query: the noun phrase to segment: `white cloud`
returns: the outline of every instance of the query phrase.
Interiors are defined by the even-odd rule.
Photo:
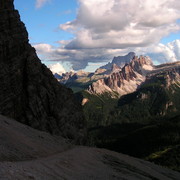
[[[180,39],[176,39],[178,40],[175,40],[171,42],[166,45],[162,44],[161,43],[155,46],[154,45],[146,48],[144,48],[145,53],[144,51],[144,53],[149,55],[155,62],[160,63],[172,62],[176,61],[180,61]]]
[[[67,72],[66,71],[63,66],[59,63],[55,63],[57,64],[52,64],[48,66],[54,75],[56,73],[60,75],[63,73]]]
[[[35,5],[37,9],[42,7],[43,6],[47,3],[51,1],[52,0],[36,0],[36,4]]]
[[[48,44],[37,44],[33,46],[38,50],[39,53],[46,53],[44,52],[48,53],[52,51],[52,46]]]
[[[126,55],[128,52],[133,51],[138,55],[147,55],[151,57],[154,62],[160,64],[160,63],[171,62],[175,61],[180,60],[180,39],[168,43],[169,44],[165,45],[160,43],[155,44],[145,47],[135,47],[120,49],[109,48],[85,49],[64,49],[63,47],[55,48],[54,47],[47,44],[39,44],[34,46],[36,49],[39,55],[41,55],[43,60],[53,62],[62,62],[60,63],[70,62],[71,65],[74,70],[84,69],[90,63],[102,63],[106,62],[111,61],[114,56]]]
[[[173,51],[175,55],[175,58],[178,60],[180,60],[180,40],[176,40],[170,43],[168,43],[169,50],[170,48],[172,52]]]
[[[142,47],[150,45],[153,43],[158,43],[162,37],[167,35],[172,32],[180,30],[180,26],[176,22],[177,19],[180,18],[180,13],[178,9],[173,5],[179,0],[163,0],[159,1],[155,0],[79,0],[80,6],[76,19],[67,23],[60,25],[60,28],[64,30],[68,30],[75,33],[76,38],[69,43],[66,47],[70,49],[87,48],[119,48],[138,47]]]
[[[79,0],[79,7],[76,19],[67,22],[58,26],[63,30],[68,31],[74,34],[74,39],[68,41],[64,40],[58,41],[60,45],[59,49],[47,44],[39,44],[34,46],[43,59],[60,62],[71,62],[73,70],[83,69],[90,63],[98,63],[110,61],[114,56],[123,55],[131,51],[137,52],[138,55],[143,54],[148,54],[156,62],[160,63],[170,61],[180,60],[180,50],[179,46],[180,40],[174,41],[165,45],[159,43],[162,38],[173,32],[180,32],[180,25],[177,21],[180,17],[180,5],[179,0],[100,0]]]

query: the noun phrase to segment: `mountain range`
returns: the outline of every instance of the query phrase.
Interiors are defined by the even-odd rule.
[[[98,85],[98,80],[106,79],[107,78],[114,73],[118,72],[122,69],[124,65],[128,63],[135,57],[135,53],[133,52],[131,52],[124,56],[122,56],[114,57],[112,61],[112,62],[109,63],[95,70],[97,71],[93,72],[85,72],[81,70],[82,71],[74,72],[68,72],[61,74],[63,75],[55,74],[54,74],[55,76],[61,84],[65,84],[66,86],[71,88],[74,92],[78,92],[78,91],[90,88],[89,86],[91,86],[93,82],[97,82]],[[99,88],[97,87],[96,89],[98,90]],[[93,90],[88,90],[91,91]],[[106,89],[108,89],[107,87]]]
[[[88,93],[96,95],[100,95],[106,93],[110,94],[113,97],[119,97],[123,95],[131,93],[137,90],[146,80],[151,78],[154,75],[163,72],[168,72],[175,71],[179,74],[178,69],[180,67],[180,63],[179,61],[172,63],[168,63],[155,66],[150,58],[146,56],[137,56],[132,52],[131,52],[124,56],[113,57],[115,58],[112,61],[106,65],[99,68],[93,73],[80,71],[78,72],[68,72],[58,76],[56,73],[55,76],[60,83],[64,84],[72,89],[76,92],[83,90],[87,91]]]

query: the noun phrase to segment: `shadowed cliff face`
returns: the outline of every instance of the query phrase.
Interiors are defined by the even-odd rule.
[[[54,134],[59,134],[71,139],[80,140],[84,133],[84,119],[81,107],[75,100],[73,96],[72,91],[59,84],[47,67],[41,63],[36,54],[35,50],[28,42],[28,34],[24,25],[21,21],[18,11],[14,9],[13,0],[1,0],[0,3],[0,113],[6,116],[11,117],[23,123],[31,126],[34,128],[50,132]]]

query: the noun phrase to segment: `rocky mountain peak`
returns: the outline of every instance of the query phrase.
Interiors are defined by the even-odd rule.
[[[41,62],[38,58],[35,51],[28,42],[28,34],[24,25],[21,21],[18,11],[14,9],[13,0],[1,0],[0,3],[0,45],[0,112],[1,114],[15,119],[36,129],[47,131],[53,134],[58,134],[78,141],[84,135],[84,120],[81,106],[76,101],[71,90],[66,88],[58,83],[58,82],[48,68],[44,65]]]
[[[117,72],[121,70],[121,69],[118,65],[114,64],[113,63],[111,70],[111,72]]]
[[[130,66],[137,72],[141,74],[145,74],[149,71],[152,71],[153,69],[153,63],[151,59],[149,57],[145,56],[139,56],[141,57],[135,56],[130,63]]]
[[[124,56],[118,56],[113,58],[112,62],[109,62],[109,63],[105,65],[100,67],[100,69],[112,70],[111,69],[112,65],[115,64],[120,67],[124,67],[123,66],[128,63],[134,58],[135,54],[134,52],[131,52],[126,55]]]
[[[153,65],[151,60],[149,57],[143,56],[137,57],[139,56],[133,56],[135,55],[134,53],[130,53],[126,56],[130,56],[133,57],[129,63],[126,63],[122,69],[116,70],[109,75],[109,76],[99,80],[93,83],[89,87],[88,92],[97,94],[101,94],[105,92],[109,92],[111,93],[115,91],[116,92],[120,95],[122,95],[133,92],[138,88],[141,83],[145,80],[147,72],[151,71],[153,69]],[[118,68],[117,64],[113,64],[113,65],[112,69],[116,69]]]
[[[113,58],[112,63],[117,65],[121,67],[128,63],[135,57],[135,53],[133,52],[129,52],[127,55],[123,56],[118,56]]]

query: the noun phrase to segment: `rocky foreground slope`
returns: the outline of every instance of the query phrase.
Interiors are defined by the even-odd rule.
[[[24,25],[21,21],[18,11],[14,9],[13,0],[1,0],[0,3],[0,112],[1,114],[15,119],[34,128],[47,131],[53,134],[58,134],[71,139],[80,140],[84,135],[84,119],[81,107],[74,99],[72,91],[59,84],[47,67],[41,63],[36,54],[35,50],[28,42],[28,34]]]
[[[28,180],[32,179],[37,180],[46,180],[44,179],[53,180],[70,179],[74,180],[89,179],[102,179],[106,180],[113,179],[123,179],[132,180],[146,179],[171,180],[171,179],[178,180],[180,177],[180,173],[167,169],[161,167],[145,161],[130,157],[129,156],[113,152],[103,149],[73,146],[68,143],[62,138],[52,136],[47,133],[36,130],[5,117],[0,116],[0,131],[1,129],[0,137],[1,141],[0,146],[0,180]]]

